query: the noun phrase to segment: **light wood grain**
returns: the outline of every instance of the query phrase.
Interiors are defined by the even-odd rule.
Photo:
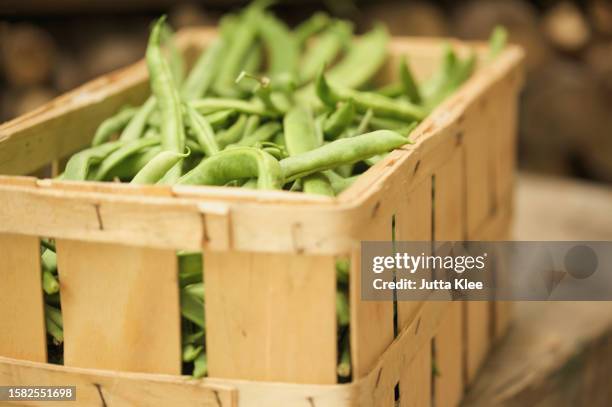
[[[64,362],[66,366],[112,369],[121,371],[180,374],[181,366],[180,318],[178,288],[178,261],[174,251],[138,248],[120,245],[91,243],[77,241],[57,240],[58,267],[61,285],[61,299],[64,328]]]
[[[43,306],[43,296],[41,280],[40,251],[38,238],[20,235],[0,234],[0,355],[13,358],[42,362],[46,362],[47,356],[45,325]]]
[[[238,396],[234,388],[224,384],[210,383],[185,377],[86,369],[31,362],[0,357],[0,384],[11,386],[76,386],[77,400],[68,402],[44,402],[44,406],[71,406],[88,407],[93,406],[126,407],[140,406],[165,407],[174,405],[187,406],[195,405],[205,407],[238,407]],[[15,405],[39,406],[43,404],[39,401],[19,401]]]
[[[437,368],[438,374],[434,376],[434,402],[437,407],[453,407],[458,405],[462,397],[464,386],[463,376],[464,372],[463,357],[464,345],[463,326],[464,322],[463,303],[454,302],[449,304],[449,309],[441,322],[434,340],[434,362]],[[451,160],[436,172],[434,180],[434,241],[445,241],[462,240],[465,235],[465,176],[464,155],[462,145],[457,143],[456,151]]]
[[[427,343],[419,349],[417,354],[413,360],[402,373],[402,377],[400,380],[400,407],[431,407],[432,403],[432,354],[431,343]]]
[[[206,293],[207,346],[210,376],[217,378],[228,378],[303,383],[314,383],[327,384],[336,382],[335,262],[333,257],[325,256],[273,255],[269,254],[206,252],[204,256]]]

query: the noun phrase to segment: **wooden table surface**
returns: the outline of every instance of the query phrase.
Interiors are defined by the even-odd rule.
[[[516,316],[508,335],[495,347],[466,396],[463,405],[473,407],[509,406],[518,407],[612,406],[612,302],[525,302],[516,304]],[[612,188],[581,182],[521,174],[518,182],[514,236],[515,240],[612,240]]]

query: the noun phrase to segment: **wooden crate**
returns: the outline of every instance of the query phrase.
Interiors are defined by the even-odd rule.
[[[508,323],[508,310],[487,302],[455,303],[436,301],[398,303],[398,334],[394,336],[393,303],[360,301],[360,240],[391,240],[393,215],[399,240],[505,239],[511,222],[517,97],[522,83],[522,50],[510,45],[492,64],[482,65],[468,83],[433,112],[411,135],[416,144],[398,149],[359,178],[355,184],[335,199],[281,191],[253,191],[220,187],[152,186],[57,181],[23,176],[60,160],[88,144],[98,123],[125,103],[140,103],[148,93],[146,68],[143,62],[102,77],[0,127],[0,174],[14,174],[0,177],[0,381],[4,385],[77,385],[77,405],[162,406],[192,403],[207,406],[392,406],[399,394],[399,406],[456,406],[495,337]],[[180,376],[180,326],[176,250],[204,250],[209,377],[199,381]],[[47,364],[39,259],[39,237],[54,237],[57,242],[65,336],[65,366]],[[352,383],[338,385],[336,375],[335,259],[351,258],[350,282]],[[430,74],[440,61],[443,40],[395,38],[390,46],[393,57],[407,52],[420,79]],[[192,30],[180,33],[180,42],[189,57],[209,41],[210,31]],[[487,53],[484,45],[450,41],[460,54],[475,46],[481,61]],[[381,76],[395,74],[390,63]],[[439,373],[432,375],[432,362]]]

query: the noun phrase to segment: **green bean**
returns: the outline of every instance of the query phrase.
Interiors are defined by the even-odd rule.
[[[250,189],[257,189],[257,179],[250,179],[242,185],[243,188]]]
[[[216,141],[219,146],[219,148],[223,149],[228,145],[238,142],[242,138],[249,120],[252,118],[258,118],[258,116],[249,116],[242,114],[238,119],[231,127],[216,135]]]
[[[247,55],[243,64],[242,69],[244,71],[253,73],[258,72],[261,66],[263,57],[262,50],[259,44],[256,43],[252,46]]]
[[[401,96],[404,92],[404,85],[400,82],[394,82],[383,86],[375,90],[375,93],[391,98],[395,98]]]
[[[495,58],[502,52],[506,45],[508,36],[508,33],[505,27],[497,25],[494,29],[490,37],[489,42],[489,53],[487,58],[489,61]]]
[[[425,110],[418,106],[405,102],[400,102],[372,92],[362,92],[353,90],[334,87],[329,84],[322,72],[317,76],[316,87],[316,91],[318,96],[322,102],[331,107],[335,106],[338,102],[345,101],[352,99],[358,112],[364,113],[370,108],[376,116],[387,117],[410,121],[423,119],[426,114]]]
[[[400,59],[400,66],[399,70],[402,86],[405,93],[411,103],[418,104],[422,103],[422,99],[416,82],[412,73],[407,63],[405,55]]]
[[[113,179],[130,180],[152,159],[159,154],[162,150],[161,146],[157,145],[145,149],[139,152],[134,154],[118,163],[107,175],[107,179]]]
[[[191,100],[204,97],[213,83],[214,78],[220,68],[222,62],[220,58],[224,46],[226,46],[222,38],[216,40],[201,53],[183,84],[181,91],[184,100]]]
[[[322,12],[317,12],[308,19],[303,22],[296,27],[293,32],[295,40],[299,46],[303,46],[308,39],[314,35],[325,29],[330,24],[331,20],[327,14]]]
[[[56,306],[60,306],[60,299],[59,292],[52,294],[44,294],[44,300],[46,304],[54,305]]]
[[[344,177],[338,174],[332,170],[327,170],[322,172],[328,179],[330,183],[334,195],[338,195],[353,184],[359,176],[358,175],[349,177]]]
[[[447,85],[449,79],[456,68],[458,62],[456,54],[450,44],[445,44],[443,52],[442,64],[435,74],[421,85],[420,91],[425,104],[432,106],[434,103],[430,101],[439,99],[438,95],[444,92],[444,89]]]
[[[99,125],[92,141],[92,146],[97,146],[102,144],[108,142],[111,136],[123,130],[137,112],[136,108],[129,107],[121,110],[116,114],[105,120]]]
[[[229,122],[236,116],[237,112],[233,110],[229,109],[227,110],[223,110],[217,111],[213,113],[205,114],[206,119],[213,128],[215,130],[221,129],[228,125]]]
[[[292,32],[288,28],[285,24],[276,18],[263,12],[257,20],[257,29],[260,34],[268,55],[268,69],[270,77],[274,80],[284,75],[288,77],[292,78],[296,75],[299,56],[299,49]]]
[[[225,53],[222,64],[223,68],[219,70],[215,85],[215,89],[219,94],[226,95],[234,95],[236,90],[231,90],[235,79],[242,69],[243,63],[251,48],[256,39],[257,29],[257,21],[261,14],[261,10],[256,7],[249,7],[240,18],[239,22],[233,26],[228,27],[229,35],[231,35],[231,46],[226,47]]]
[[[135,140],[141,137],[148,122],[157,106],[156,97],[150,96],[140,108],[124,129],[119,138],[122,141],[130,141]]]
[[[382,130],[386,129],[391,130],[397,130],[403,128],[408,124],[411,123],[404,120],[400,120],[389,118],[378,117],[372,116],[369,121],[368,126],[374,130]],[[357,115],[356,118],[362,122],[364,121],[365,115]]]
[[[332,197],[336,195],[329,180],[326,176],[321,173],[315,173],[302,178],[303,186],[303,192],[310,194],[328,196]]]
[[[159,144],[160,139],[156,137],[144,138],[124,143],[120,148],[116,149],[104,159],[93,175],[93,180],[97,181],[101,181],[107,178],[109,172],[122,161],[128,157],[143,150],[144,148]]]
[[[323,33],[312,46],[307,49],[302,59],[300,73],[300,79],[303,84],[315,78],[321,67],[326,66],[333,62],[336,57],[350,41],[352,31],[352,27],[350,23],[342,21],[338,21]]]
[[[245,125],[245,126],[242,137],[244,138],[248,137],[254,133],[257,129],[259,127],[260,121],[260,117],[256,115],[251,115],[248,119]]]
[[[207,374],[208,369],[207,364],[207,357],[205,352],[203,352],[199,354],[199,356],[195,359],[194,364],[193,377],[196,378],[200,378],[206,376]]]
[[[189,335],[183,335],[182,341],[183,345],[190,344],[195,344],[199,342],[202,342],[204,338],[204,334],[205,334],[203,330],[199,330]]]
[[[337,140],[313,150],[294,156],[283,159],[280,163],[281,168],[286,182],[317,172],[333,168],[344,164],[348,164],[364,160],[369,157],[393,150],[409,142],[406,138],[395,132],[387,130],[380,130],[349,138],[345,138]]]
[[[183,81],[185,70],[185,62],[182,54],[177,47],[174,38],[174,32],[168,23],[164,23],[162,28],[161,37],[161,42],[165,43],[168,50],[168,55],[167,59],[169,68],[172,75],[172,78],[176,86],[180,85]]]
[[[343,102],[324,122],[323,131],[327,139],[336,139],[341,133],[345,131],[352,121],[355,114],[354,102],[350,98],[347,102]]]
[[[319,146],[315,131],[315,124],[310,110],[301,106],[296,106],[285,115],[283,123],[286,147],[290,155],[297,155],[313,149]]]
[[[161,17],[154,26],[150,35],[146,53],[146,59],[150,77],[151,87],[159,108],[162,120],[161,125],[161,144],[164,149],[180,153],[184,152],[185,142],[185,135],[182,116],[181,105],[179,94],[175,86],[169,66],[165,60],[160,47],[161,35],[165,22],[165,17]],[[178,169],[173,171],[177,177],[180,173],[180,168],[174,167]]]
[[[373,111],[372,109],[368,109],[365,113],[353,135],[357,135],[365,133],[368,128],[370,127],[370,123],[373,117]]]
[[[281,125],[276,122],[268,122],[260,127],[250,135],[245,137],[237,143],[237,145],[247,147],[253,146],[257,143],[269,140],[276,134],[281,130]]]
[[[340,361],[337,367],[337,373],[340,378],[344,379],[348,379],[351,375],[350,352],[349,342],[348,338],[343,341],[341,350]]]
[[[40,240],[41,247],[45,249],[49,250],[53,252],[56,252],[56,249],[54,241],[52,239],[42,238]]]
[[[110,142],[78,152],[71,157],[67,163],[62,179],[67,180],[86,180],[90,174],[90,167],[99,163],[123,145],[120,141],[116,141],[114,142]]]
[[[348,259],[342,258],[336,260],[335,266],[336,272],[336,276],[338,283],[346,285],[349,283],[349,277],[350,263]]]
[[[163,178],[169,170],[179,163],[185,157],[189,156],[190,152],[182,154],[171,151],[161,151],[139,171],[131,181],[130,184],[155,184]]]
[[[253,147],[260,149],[268,153],[274,157],[278,160],[280,160],[289,156],[288,152],[284,146],[278,145],[272,142],[268,142],[264,141],[265,142],[257,142]]]
[[[351,46],[347,55],[329,71],[329,78],[331,82],[338,86],[353,88],[359,88],[368,82],[378,71],[384,63],[387,57],[387,44],[390,37],[383,25],[378,25],[373,29],[364,35]]]
[[[55,252],[50,249],[45,249],[41,256],[41,264],[44,269],[49,271],[54,273],[57,269],[57,256]]]
[[[45,321],[46,329],[47,333],[51,336],[56,344],[61,344],[64,338],[63,335],[63,329],[56,324],[50,317],[46,312],[45,315]]]
[[[197,283],[202,283],[203,279],[203,261],[201,252],[178,252],[179,268],[179,278],[180,286],[183,287],[190,284]]]
[[[350,309],[347,296],[345,293],[340,290],[336,292],[336,310],[338,322],[338,326],[347,326],[350,322]]]
[[[309,109],[299,106],[295,106],[292,110],[288,112],[284,119],[285,142],[290,156],[298,155],[312,150],[316,148],[321,144],[318,138],[312,113]],[[304,192],[314,194],[333,196],[333,191],[328,179],[321,174],[313,174],[303,178],[302,183]]]
[[[182,357],[182,361],[185,362],[193,362],[202,352],[204,348],[201,344],[200,346],[195,346],[191,344],[187,344],[187,345],[183,347]]]
[[[226,98],[211,98],[201,99],[191,101],[190,103],[195,109],[204,114],[216,112],[222,110],[230,110],[253,115],[259,115],[265,117],[273,117],[278,115],[278,113],[268,110],[265,107],[260,101],[249,101]]]
[[[224,150],[210,157],[205,159],[197,166],[178,180],[177,184],[198,185],[223,185],[232,180],[236,180],[254,178],[258,178],[258,189],[279,189],[282,185],[282,175],[280,166],[277,160],[269,154],[261,150],[250,147],[236,147]]]
[[[185,103],[185,107],[188,127],[192,130],[196,137],[200,146],[201,146],[204,151],[205,155],[210,156],[220,151],[220,149],[215,138],[214,130],[205,118],[191,106]]]
[[[63,328],[63,322],[61,312],[60,310],[53,307],[45,304],[44,308],[45,310],[45,314],[57,327],[62,328]]]
[[[43,270],[42,275],[42,286],[45,293],[50,295],[53,294],[58,293],[60,288],[59,283],[57,279],[51,272],[47,270]]]
[[[196,283],[188,285],[180,289],[180,301],[181,315],[185,318],[201,328],[205,328],[204,305],[204,288],[202,283]]]

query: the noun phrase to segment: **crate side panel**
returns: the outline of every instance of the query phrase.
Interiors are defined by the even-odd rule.
[[[492,320],[491,307],[491,303],[487,301],[466,301],[464,304],[465,342],[465,347],[466,351],[465,356],[466,369],[465,371],[467,384],[471,383],[475,378],[478,371],[485,359],[491,344],[491,324]]]
[[[76,386],[77,400],[68,402],[34,401],[21,401],[15,404],[22,406],[80,406],[84,407],[97,406],[128,407],[138,406],[157,407],[192,405],[211,407],[236,407],[238,401],[236,391],[229,386],[207,384],[187,378],[142,374],[72,368],[54,365],[28,362],[0,357],[0,384],[12,386]]]
[[[438,333],[435,338],[435,364],[439,372],[434,379],[434,399],[435,405],[445,407],[453,407],[458,405],[462,397],[464,385],[463,380],[463,316],[461,303],[451,303],[449,310],[441,322]],[[434,185],[434,240],[441,241],[463,240],[464,236],[465,224],[465,216],[464,157],[463,150],[459,144],[455,153],[445,165],[436,171]]]
[[[329,384],[336,382],[336,362],[335,261],[333,256],[312,256],[292,254],[275,254],[236,252],[211,252],[204,253],[206,293],[207,346],[210,377],[287,382]]]
[[[136,105],[143,100],[148,88],[144,63],[138,63],[122,70],[103,76],[57,98],[37,109],[0,126],[0,174],[28,174],[53,161],[64,157],[86,146],[92,138],[99,123],[114,114],[123,106],[127,104]]]
[[[419,350],[410,364],[402,371],[402,375],[400,379],[400,407],[431,407],[432,377],[432,357],[431,342],[429,342]]]
[[[40,243],[37,237],[9,234],[0,234],[0,356],[43,362],[47,360],[47,352],[40,261]]]
[[[351,328],[351,356],[353,380],[358,379],[370,373],[383,353],[392,342],[394,338],[393,301],[361,301],[361,248],[357,248],[352,251],[351,258],[350,285]],[[396,202],[392,197],[388,201],[380,203],[372,214],[373,219],[369,227],[369,234],[364,239],[371,240],[392,241],[392,216],[394,209],[388,202]],[[395,383],[386,383],[389,387],[378,389],[378,400],[380,406],[392,406],[394,402],[394,389]]]
[[[84,242],[58,239],[57,243],[65,342],[64,347],[64,363],[68,366],[110,369],[122,371],[181,374],[181,349],[178,280],[178,263],[175,251],[132,247],[122,245]]]
[[[432,184],[431,177],[427,177],[408,192],[406,197],[399,202],[400,207],[396,215],[396,241],[431,241],[432,237]],[[421,303],[420,301],[403,301],[401,293],[398,293],[398,302],[397,306],[398,318],[398,330],[401,330],[411,323]]]

